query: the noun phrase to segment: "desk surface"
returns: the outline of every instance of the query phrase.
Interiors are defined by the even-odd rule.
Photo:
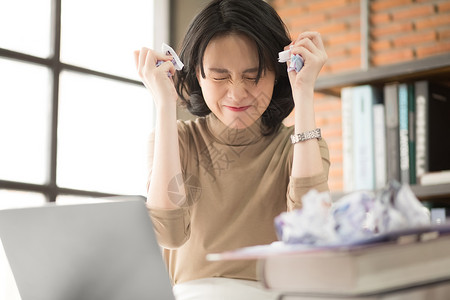
[[[402,289],[384,292],[383,293],[367,295],[342,296],[309,295],[297,293],[282,293],[277,300],[341,300],[345,299],[352,300],[448,300],[450,296],[450,278],[438,282],[434,282]]]

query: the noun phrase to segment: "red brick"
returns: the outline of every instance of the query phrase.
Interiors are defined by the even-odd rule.
[[[335,178],[329,178],[329,183],[328,181],[329,188],[331,193],[338,192],[344,191],[343,190],[343,184],[342,177],[335,179],[334,181],[333,179]]]
[[[391,48],[392,46],[392,44],[390,40],[379,40],[377,41],[373,41],[370,43],[370,47],[372,51],[377,51],[375,52],[387,50]]]
[[[389,13],[375,13],[370,15],[370,23],[375,25],[378,24],[385,24],[391,20],[391,17]]]
[[[330,63],[330,70],[332,73],[336,73],[344,71],[357,70],[361,68],[361,61],[360,57],[352,57],[336,62]]]
[[[342,177],[343,175],[343,169],[341,168],[337,169],[339,168],[330,168],[329,175],[332,177]]]
[[[357,32],[346,32],[342,34],[338,35],[334,35],[330,37],[327,37],[324,39],[327,46],[329,47],[333,46],[342,45],[359,44],[361,36],[360,32],[359,31]]]
[[[435,28],[440,26],[449,25],[450,25],[450,14],[446,13],[448,14],[435,15],[431,17],[424,19],[415,21],[415,26],[418,31],[419,30],[430,28]]]
[[[354,56],[355,55],[359,57],[360,57],[361,53],[361,48],[359,44],[357,47],[352,47],[348,48],[348,50],[350,54],[350,55]]]
[[[360,18],[352,18],[354,19],[350,19],[346,20],[346,22],[349,27],[349,28],[353,29],[360,30],[360,26],[361,22]]]
[[[370,31],[371,35],[376,38],[382,37],[383,36],[412,31],[413,29],[413,23],[411,22],[407,22],[403,23],[396,23],[390,24],[383,26],[378,26],[380,27],[374,26]]]
[[[327,95],[322,93],[316,92],[314,94],[314,98],[317,103],[318,100],[323,102],[324,100],[327,96]]]
[[[283,20],[286,19],[293,17],[301,16],[301,15],[306,13],[306,10],[301,6],[293,6],[291,7],[285,7],[278,9],[277,8],[277,12]]]
[[[334,111],[333,111],[328,115],[324,115],[324,118],[322,118],[315,121],[318,122],[320,121],[320,125],[318,124],[316,125],[320,127],[329,126],[335,126],[338,125],[339,127],[342,121],[341,115],[339,114],[336,115]]]
[[[430,4],[431,5],[409,6],[402,10],[397,12],[394,12],[392,15],[394,21],[409,19],[410,20],[420,17],[429,16],[434,15],[434,6]]]
[[[323,67],[321,71],[321,74],[329,74],[331,73],[331,69],[327,63],[323,66]]]
[[[274,0],[276,1],[272,1],[271,4],[276,10],[277,8],[286,6],[286,5],[288,1],[286,0]]]
[[[389,9],[402,6],[406,6],[411,3],[412,3],[412,0],[378,0],[376,1],[371,1],[370,4],[370,9],[375,12],[384,11],[388,9]]]
[[[434,31],[430,31],[428,32],[424,32],[408,34],[404,36],[401,36],[393,40],[393,43],[395,47],[407,46],[416,45],[420,43],[426,43],[434,41],[436,41],[437,37],[437,35]]]
[[[309,1],[308,8],[309,12],[324,11],[330,11],[337,8],[346,6],[348,1],[344,0],[325,0],[323,1]]]
[[[421,58],[434,55],[450,52],[450,41],[446,42],[443,42],[438,44],[426,46],[421,46],[417,47],[416,53],[418,58]]]
[[[330,160],[337,163],[340,162],[342,162],[343,157],[342,156],[342,147],[340,147],[340,148],[334,145],[333,144],[331,139],[324,136],[324,137],[326,140],[329,147],[330,155]],[[340,170],[342,171],[342,168],[337,165],[334,167],[335,172],[341,172],[337,170]],[[339,175],[339,173],[335,174],[338,175]]]
[[[439,40],[443,40],[450,39],[450,28],[446,29],[444,29],[439,31],[438,33],[439,37]]]
[[[355,17],[359,18],[360,14],[360,7],[355,5],[351,6],[346,6],[342,8],[336,9],[328,13],[329,17],[329,19],[333,20],[342,18],[348,20],[348,18]]]
[[[343,47],[329,47],[326,51],[329,58],[333,58],[346,56],[349,55],[349,51],[347,48]]]
[[[289,21],[291,28],[303,27],[308,26],[310,29],[312,24],[320,24],[326,21],[326,15],[322,13],[319,13],[315,14],[306,14],[299,16]]]
[[[403,61],[413,60],[414,58],[414,53],[412,49],[400,49],[402,50],[398,50],[380,53],[374,53],[371,60],[373,65],[376,66],[391,64],[394,64]]]
[[[437,4],[438,12],[449,12],[450,10],[450,1],[444,1],[446,2],[442,2]]]
[[[324,112],[336,110],[341,110],[341,105],[340,101],[336,101],[315,101],[314,105],[315,109],[315,110],[318,115]]]
[[[326,137],[329,137],[330,139],[336,137],[341,137],[342,135],[342,131],[341,127],[335,127],[333,128],[328,128],[326,131]]]
[[[317,31],[319,31],[322,35],[326,35],[328,34],[344,32],[348,30],[348,26],[347,24],[343,22],[338,22],[340,23],[329,23],[321,26],[317,26]]]

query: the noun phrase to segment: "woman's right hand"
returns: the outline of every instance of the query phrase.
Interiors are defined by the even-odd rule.
[[[177,95],[172,77],[175,73],[175,68],[172,62],[172,56],[162,54],[150,49],[144,47],[140,50],[134,51],[135,62],[138,73],[142,81],[146,87],[152,93],[157,109],[161,108],[165,105],[176,105]],[[157,61],[162,61],[164,62],[157,67]]]

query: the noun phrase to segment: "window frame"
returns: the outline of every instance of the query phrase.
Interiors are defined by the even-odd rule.
[[[47,170],[47,182],[43,184],[36,184],[11,181],[0,179],[0,189],[30,192],[36,192],[44,194],[48,202],[55,202],[58,195],[66,195],[92,197],[99,197],[120,196],[119,194],[107,193],[93,191],[64,188],[57,186],[57,157],[58,151],[57,146],[58,124],[59,91],[60,83],[60,73],[64,70],[73,71],[81,74],[98,76],[119,82],[142,86],[142,82],[108,73],[96,71],[81,67],[61,62],[60,58],[61,42],[61,0],[52,0],[51,7],[51,54],[49,58],[44,58],[7,49],[0,47],[0,57],[41,66],[47,67],[50,73],[51,86],[50,93],[51,101],[50,148]],[[153,27],[154,31],[153,40],[153,45],[159,45],[168,38],[169,0],[157,1],[153,1],[154,11],[154,22]],[[155,28],[165,28],[156,32]]]

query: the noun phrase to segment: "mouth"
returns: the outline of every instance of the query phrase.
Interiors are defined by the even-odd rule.
[[[235,112],[239,112],[244,111],[251,107],[250,105],[246,106],[242,106],[238,107],[234,106],[229,106],[225,105],[225,109],[226,108],[230,110]]]

